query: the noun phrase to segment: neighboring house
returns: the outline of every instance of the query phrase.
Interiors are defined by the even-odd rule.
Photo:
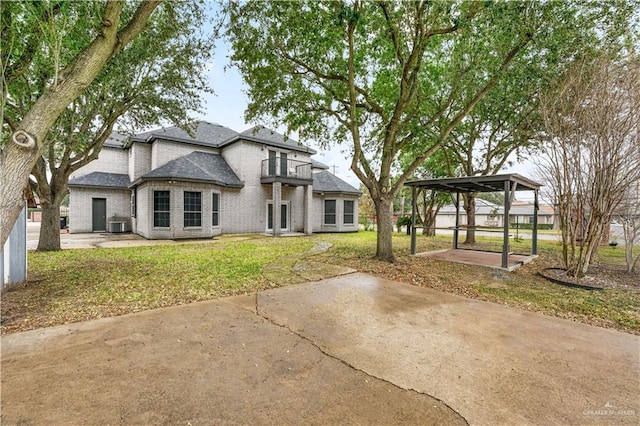
[[[503,207],[482,199],[476,198],[476,226],[489,227],[502,227],[504,223],[504,211]],[[509,212],[509,223],[533,223],[533,203],[518,201],[514,201]],[[436,228],[442,228],[455,227],[455,221],[456,209],[454,204],[443,206],[439,211],[436,217]],[[551,206],[541,205],[538,214],[538,224],[554,224],[554,212]],[[461,226],[467,225],[466,215],[461,200],[459,222]]]
[[[358,230],[358,202],[360,191],[328,172],[328,167],[311,159],[313,149],[263,127],[256,127],[240,133],[216,124],[199,122],[194,125],[194,137],[176,127],[151,131],[128,138],[116,133],[106,142],[97,159],[77,171],[70,179],[70,232],[118,232],[131,231],[149,239],[207,238],[225,233],[272,233],[276,235],[285,232],[354,232]]]

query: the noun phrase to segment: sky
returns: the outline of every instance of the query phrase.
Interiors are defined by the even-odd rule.
[[[229,46],[223,40],[218,40],[213,60],[206,71],[210,85],[216,93],[204,95],[204,111],[196,117],[209,122],[216,123],[240,132],[261,123],[246,123],[244,119],[244,113],[249,101],[245,91],[246,87],[238,70],[228,66],[229,60],[228,56]],[[305,141],[303,142],[319,152],[312,157],[330,167],[330,171],[356,188],[360,188],[360,181],[350,169],[351,158],[347,159],[341,152],[344,147],[334,146],[326,150],[320,150],[316,143]],[[535,166],[530,162],[516,164],[500,173],[517,173],[529,178],[536,180]],[[517,194],[519,200],[533,200],[533,194],[528,191]],[[285,134],[286,125],[278,128],[271,129]],[[297,139],[297,134],[291,134],[292,139]]]
[[[219,40],[216,47],[213,61],[206,72],[211,86],[216,93],[212,95],[208,94],[204,96],[204,112],[196,117],[206,121],[216,123],[240,132],[261,123],[245,123],[244,114],[248,104],[248,97],[245,92],[246,87],[238,70],[228,66],[228,56],[229,48],[227,44]],[[335,146],[328,150],[320,150],[315,142],[303,141],[319,153],[312,157],[330,167],[330,171],[356,188],[360,188],[360,181],[350,169],[350,163],[340,151],[341,146]],[[285,134],[286,130],[284,125],[279,128],[273,128],[272,130]],[[291,134],[292,139],[297,139],[297,134]]]

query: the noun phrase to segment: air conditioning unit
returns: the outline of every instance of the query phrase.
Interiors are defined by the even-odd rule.
[[[113,221],[109,222],[109,232],[112,233],[121,233],[125,232],[125,222],[123,221]]]

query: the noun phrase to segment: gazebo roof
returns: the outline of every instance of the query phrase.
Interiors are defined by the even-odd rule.
[[[529,191],[538,189],[543,185],[517,174],[500,174],[502,175],[474,176],[430,179],[409,181],[404,184],[408,186],[447,192],[493,192],[504,191],[505,187],[505,182],[510,182],[510,191],[514,190],[512,183],[515,183],[515,191]]]

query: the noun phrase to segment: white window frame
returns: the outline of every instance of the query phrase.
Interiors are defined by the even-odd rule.
[[[354,225],[355,223],[355,200],[346,199],[344,200],[343,201],[343,224],[346,225]],[[347,213],[346,209],[346,205],[347,203],[351,203],[352,207],[351,213]],[[347,222],[347,214],[350,214],[351,218],[351,222]]]
[[[323,225],[328,226],[336,226],[338,225],[337,220],[338,222],[338,204],[337,199],[324,199],[323,202]],[[332,223],[328,223],[326,219],[327,219],[327,213],[326,209],[328,200],[329,201],[333,201],[334,205],[334,210],[333,214],[334,218],[334,222]]]
[[[220,228],[221,226],[221,217],[220,213],[221,209],[221,192],[217,191],[213,191],[212,194],[211,215],[212,224],[212,228]],[[214,210],[214,199],[217,194],[218,204],[218,211]],[[216,225],[214,222],[214,214],[216,214],[217,213],[218,222]]]

